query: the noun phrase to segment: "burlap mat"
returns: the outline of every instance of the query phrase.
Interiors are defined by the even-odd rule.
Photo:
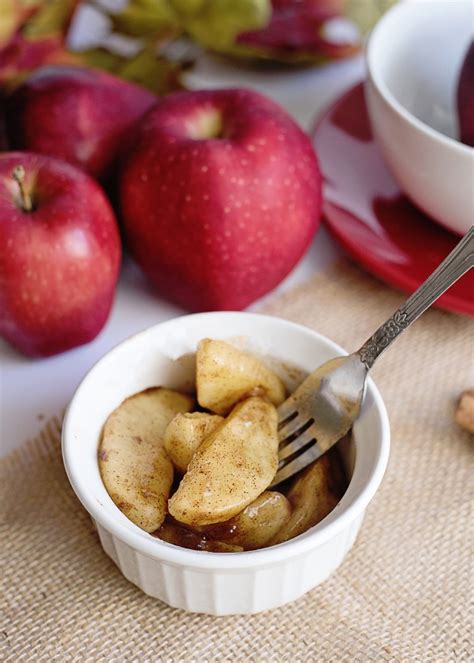
[[[391,462],[381,489],[370,506],[358,540],[342,567],[330,580],[291,605],[259,615],[216,618],[176,611],[146,596],[126,581],[102,551],[89,519],[76,500],[66,480],[59,453],[59,421],[50,422],[41,435],[1,463],[2,550],[0,660],[18,663],[25,661],[317,661],[326,662],[405,661],[472,661],[470,597],[473,577],[471,505],[474,442],[453,423],[454,401],[461,390],[474,384],[472,346],[474,325],[470,319],[435,310],[426,314],[381,361],[373,373],[385,397],[391,419],[393,436]],[[285,295],[266,308],[266,312],[303,323],[329,335],[349,349],[356,348],[401,301],[401,296],[345,264]]]

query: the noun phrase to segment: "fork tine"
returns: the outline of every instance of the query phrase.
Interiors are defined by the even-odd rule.
[[[275,476],[270,486],[272,488],[306,467],[311,463],[318,459],[324,452],[316,442],[304,452],[289,462],[280,469]]]
[[[279,453],[279,462],[290,456],[297,451],[302,448],[314,439],[316,439],[316,434],[314,426],[310,426],[307,430],[292,441],[281,447]]]
[[[285,440],[288,437],[296,432],[301,428],[308,422],[310,418],[306,415],[298,413],[296,417],[285,424],[283,426],[278,432],[280,442]]]

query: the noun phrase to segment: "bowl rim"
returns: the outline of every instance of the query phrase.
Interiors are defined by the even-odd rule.
[[[313,528],[286,542],[266,548],[235,553],[219,553],[193,550],[170,544],[148,534],[126,518],[118,521],[104,508],[99,509],[95,501],[88,493],[88,481],[71,461],[70,449],[75,442],[70,422],[77,406],[77,397],[87,388],[90,376],[110,359],[111,355],[129,343],[135,343],[140,337],[176,324],[179,319],[183,324],[192,319],[202,318],[245,317],[250,323],[254,320],[263,318],[273,324],[322,340],[333,348],[336,354],[348,354],[344,349],[325,336],[305,326],[276,317],[257,313],[225,311],[190,314],[159,323],[130,336],[117,344],[106,353],[90,368],[76,389],[64,415],[61,439],[63,463],[70,483],[77,497],[93,519],[112,535],[147,557],[165,562],[172,565],[204,570],[242,570],[248,568],[260,568],[277,564],[283,560],[300,556],[328,541],[361,516],[379,487],[387,466],[390,446],[390,428],[387,412],[381,395],[372,379],[368,378],[367,384],[380,420],[380,429],[378,433],[378,447],[373,470],[366,483],[352,502],[333,520],[326,524],[322,521]]]
[[[474,149],[458,140],[446,135],[419,119],[400,102],[394,96],[387,85],[379,70],[376,52],[380,47],[380,42],[383,38],[385,32],[390,24],[399,14],[412,12],[413,7],[419,8],[421,3],[406,1],[397,3],[384,14],[371,31],[367,43],[365,55],[369,80],[384,100],[392,109],[396,113],[415,129],[421,132],[441,145],[455,150],[461,154],[472,155]],[[448,6],[450,5],[450,0],[438,0]]]

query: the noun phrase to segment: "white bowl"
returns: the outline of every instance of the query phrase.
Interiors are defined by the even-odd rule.
[[[354,428],[355,449],[347,449],[346,463],[354,469],[348,490],[334,510],[315,527],[289,542],[257,551],[237,553],[213,553],[186,549],[158,540],[136,526],[124,516],[111,500],[100,477],[97,459],[98,441],[105,419],[124,398],[147,387],[161,385],[177,389],[189,386],[194,377],[193,362],[178,359],[195,351],[198,341],[204,337],[231,339],[251,350],[309,371],[331,357],[345,353],[341,348],[326,338],[304,327],[276,318],[246,313],[219,312],[185,316],[158,325],[128,339],[109,352],[91,369],[78,388],[69,406],[64,420],[62,442],[65,467],[74,491],[95,522],[104,550],[115,562],[125,577],[148,594],[178,608],[217,615],[252,613],[279,606],[297,598],[327,578],[341,563],[354,542],[367,506],[379,486],[387,464],[389,449],[389,425],[385,408],[378,390],[370,379],[362,414]]]
[[[367,50],[368,75],[365,90],[372,126],[386,162],[400,186],[413,202],[435,220],[458,234],[464,234],[472,226],[474,215],[474,149],[456,140],[458,135],[456,96],[459,74],[469,44],[473,37],[473,0],[440,0],[425,2],[419,0],[402,2],[388,11],[376,26],[370,37]]]

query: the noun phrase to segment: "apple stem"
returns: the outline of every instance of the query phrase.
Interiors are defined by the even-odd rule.
[[[32,211],[33,207],[32,200],[30,194],[26,190],[24,185],[25,171],[24,167],[22,165],[18,165],[12,170],[12,175],[13,179],[17,182],[19,188],[20,194],[21,206],[24,211],[28,212]]]

